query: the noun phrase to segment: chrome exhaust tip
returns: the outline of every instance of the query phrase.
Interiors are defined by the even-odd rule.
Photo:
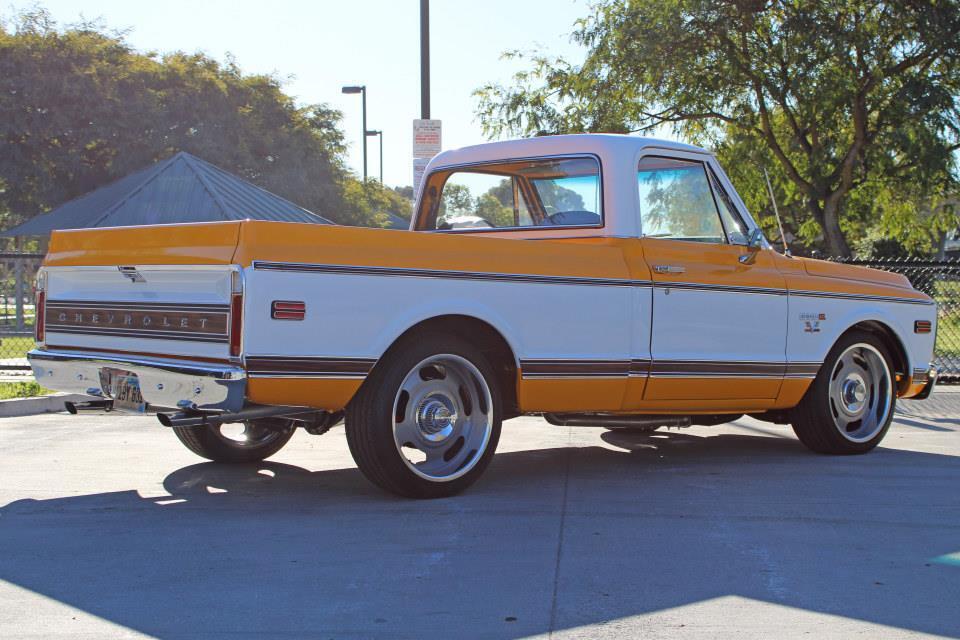
[[[66,411],[73,415],[83,412],[103,412],[110,411],[113,406],[113,400],[92,400],[90,401],[75,402],[67,401],[64,403]]]

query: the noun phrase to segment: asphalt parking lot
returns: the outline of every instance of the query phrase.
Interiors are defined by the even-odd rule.
[[[301,432],[274,459],[259,465],[229,467],[201,462],[152,418],[50,415],[0,420],[0,638],[188,638],[545,637],[579,638],[832,637],[897,638],[930,634],[960,638],[960,393],[939,392],[927,403],[909,403],[879,450],[867,456],[840,458],[808,454],[788,429],[751,421],[640,436],[583,428],[557,428],[531,417],[506,422],[498,455],[482,480],[461,497],[431,502],[406,501],[380,493],[364,480],[349,458],[342,427],[320,438]]]

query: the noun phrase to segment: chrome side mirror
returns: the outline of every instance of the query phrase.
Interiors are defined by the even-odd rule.
[[[748,252],[739,256],[739,262],[746,265],[753,264],[760,249],[763,248],[764,238],[762,230],[758,227],[751,230],[746,245]]]

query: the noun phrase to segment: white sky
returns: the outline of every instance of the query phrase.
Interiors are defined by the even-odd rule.
[[[101,17],[110,29],[130,28],[129,41],[139,50],[204,52],[222,61],[231,52],[245,73],[275,72],[290,77],[284,88],[301,103],[326,102],[344,112],[343,124],[350,146],[349,165],[357,174],[361,171],[360,132],[360,95],[341,95],[341,85],[366,84],[368,88],[368,128],[384,130],[384,182],[390,186],[412,184],[412,120],[420,115],[419,58],[419,0],[189,0],[45,0],[41,3],[60,24]],[[539,48],[580,61],[582,50],[568,40],[575,20],[589,13],[585,0],[431,0],[432,117],[442,119],[444,150],[485,141],[475,115],[474,89],[489,81],[507,81],[519,65],[498,59],[504,50]],[[378,138],[369,138],[369,174],[379,175]],[[0,15],[7,17],[19,10],[34,5],[33,1],[16,0],[0,5]]]

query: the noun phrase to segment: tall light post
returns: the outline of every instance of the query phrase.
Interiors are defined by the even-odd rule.
[[[363,157],[363,179],[365,183],[367,179],[367,148],[366,139],[367,135],[366,112],[366,85],[354,86],[346,86],[342,87],[342,94],[355,94],[360,93],[362,97],[362,121],[363,133],[362,137]]]
[[[429,0],[420,0],[420,42],[421,64],[421,119],[430,119],[430,57],[429,34]]]
[[[380,144],[379,153],[380,164],[379,169],[379,177],[381,185],[383,184],[383,130],[370,130],[366,132],[367,136],[379,136],[379,146]]]

